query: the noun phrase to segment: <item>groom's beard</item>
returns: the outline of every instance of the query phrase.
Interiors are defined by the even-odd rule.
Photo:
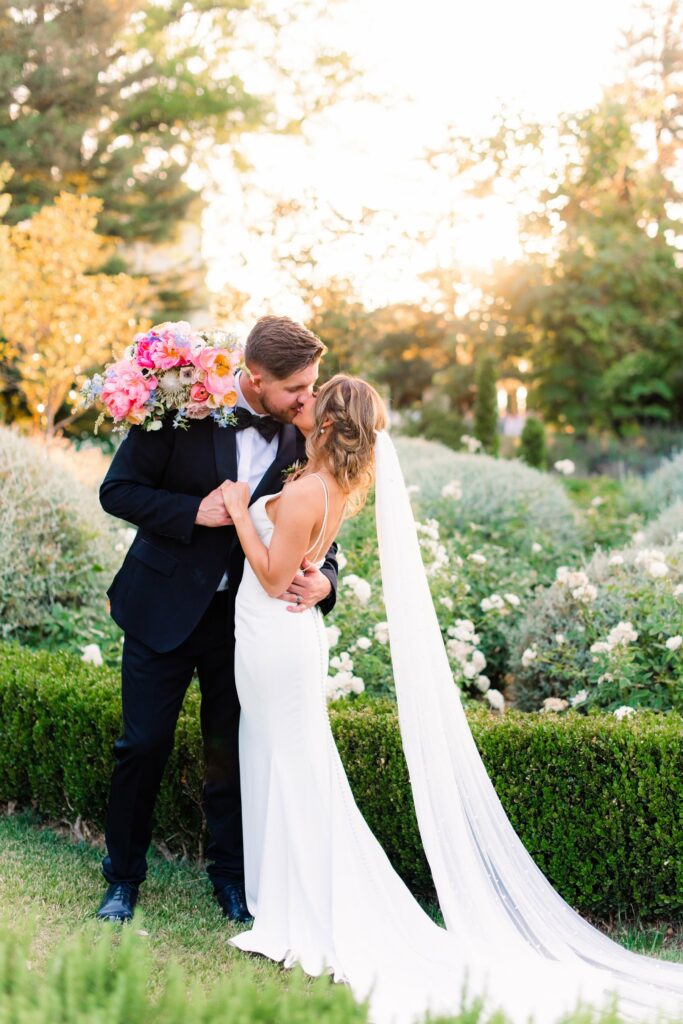
[[[273,406],[265,395],[260,395],[260,401],[262,406],[266,413],[282,423],[291,423],[293,419],[300,413],[301,406],[298,402],[295,406],[284,409],[279,409]]]

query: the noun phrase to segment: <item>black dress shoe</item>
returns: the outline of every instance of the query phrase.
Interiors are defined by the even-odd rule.
[[[130,883],[115,883],[109,885],[102,902],[96,914],[98,920],[125,922],[132,919],[138,896],[138,886]]]
[[[215,892],[216,898],[222,909],[225,916],[233,921],[241,923],[250,923],[253,919],[247,907],[244,885],[241,883],[230,883]]]

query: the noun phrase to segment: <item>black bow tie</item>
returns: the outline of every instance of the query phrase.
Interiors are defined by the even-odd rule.
[[[271,441],[279,432],[281,425],[276,419],[269,415],[259,416],[242,407],[237,407],[232,410],[236,420],[234,426],[234,430],[239,431],[253,426],[267,441]]]

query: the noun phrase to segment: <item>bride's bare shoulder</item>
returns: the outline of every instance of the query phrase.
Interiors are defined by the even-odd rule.
[[[333,499],[341,495],[341,491],[336,481],[331,477],[323,477],[315,472],[302,475],[287,483],[283,489],[283,498],[287,497],[288,503],[309,502],[315,507],[324,502],[324,492],[321,483],[322,479],[327,490],[329,497]]]

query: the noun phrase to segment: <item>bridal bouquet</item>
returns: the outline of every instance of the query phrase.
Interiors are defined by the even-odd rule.
[[[86,382],[81,391],[84,406],[99,402],[104,408],[95,426],[95,432],[108,414],[116,424],[115,430],[126,432],[133,424],[149,431],[159,430],[167,413],[175,411],[173,426],[187,428],[189,420],[211,416],[223,427],[234,422],[233,408],[237,400],[234,375],[242,360],[242,350],[235,336],[219,330],[195,331],[186,321],[161,323],[143,334],[138,334],[122,359],[106,366],[103,374],[95,374]]]

